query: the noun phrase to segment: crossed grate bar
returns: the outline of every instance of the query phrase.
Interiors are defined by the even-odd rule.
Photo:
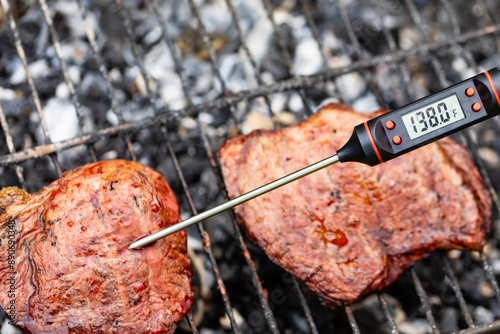
[[[20,163],[32,159],[49,157],[58,176],[63,172],[57,155],[62,151],[79,146],[85,146],[92,160],[97,160],[94,144],[115,135],[122,138],[132,159],[137,160],[130,135],[142,129],[160,127],[163,141],[166,145],[167,153],[172,160],[193,215],[197,213],[188,185],[169,137],[166,125],[187,115],[195,118],[208,159],[224,195],[225,189],[208,134],[196,116],[201,112],[229,107],[235,121],[235,109],[238,103],[262,97],[276,129],[280,125],[269,99],[272,94],[286,92],[298,92],[305,109],[304,117],[312,113],[312,108],[304,90],[318,83],[324,83],[329,93],[341,101],[345,100],[337,88],[337,79],[348,73],[358,72],[363,76],[380,107],[387,108],[374,80],[372,70],[379,65],[396,65],[409,99],[415,99],[416,95],[406,62],[410,57],[421,57],[430,63],[442,88],[450,84],[444,68],[436,54],[444,51],[458,52],[466,59],[468,66],[479,72],[478,68],[467,42],[493,35],[500,49],[500,27],[490,15],[483,0],[474,1],[483,9],[483,21],[487,23],[486,27],[465,33],[461,32],[453,5],[447,0],[439,1],[449,14],[454,33],[454,37],[440,41],[428,41],[422,28],[422,19],[413,1],[404,0],[405,7],[425,44],[406,50],[399,49],[382,16],[380,20],[383,35],[391,51],[383,55],[368,57],[361,46],[348,14],[345,0],[334,0],[334,4],[339,9],[345,30],[354,49],[352,56],[355,60],[345,67],[329,68],[326,61],[322,73],[306,76],[297,76],[280,27],[275,21],[273,3],[268,0],[262,0],[291,79],[268,84],[262,79],[259,67],[248,48],[233,1],[225,0],[235,26],[243,51],[251,64],[258,86],[250,90],[231,93],[222,77],[216,53],[212,46],[199,11],[199,4],[192,0],[188,0],[190,10],[195,19],[213,71],[221,87],[221,97],[204,103],[195,104],[190,94],[188,82],[184,75],[179,55],[155,1],[147,0],[151,13],[159,20],[162,33],[162,42],[166,44],[173,60],[187,103],[185,108],[178,110],[168,110],[158,107],[157,96],[144,65],[144,53],[136,38],[128,9],[122,0],[115,0],[134,58],[146,87],[148,101],[154,112],[154,116],[132,123],[125,122],[95,36],[95,28],[89,18],[92,14],[85,0],[76,0],[95,59],[106,85],[112,112],[118,117],[120,124],[85,134],[79,98],[62,55],[58,34],[54,26],[49,7],[45,0],[39,0],[39,5],[43,13],[57,57],[60,62],[62,73],[78,118],[81,134],[74,138],[56,143],[52,142],[44,118],[39,94],[29,69],[25,53],[8,0],[0,0],[14,38],[16,50],[22,62],[45,139],[44,144],[16,153],[5,114],[0,106],[0,121],[5,137],[9,154],[0,157],[0,166],[13,165],[20,185],[27,187]],[[278,325],[253,261],[239,226],[238,218],[232,213],[232,222],[269,330],[273,333],[279,333]],[[447,281],[459,304],[462,316],[468,327],[459,333],[492,333],[500,330],[500,320],[486,325],[476,326],[461,290],[458,280],[448,259],[441,255]],[[204,250],[211,264],[233,333],[241,333],[216,260],[211,247],[211,239],[202,224],[197,224]],[[491,194],[496,210],[500,212],[500,201],[478,153],[477,143],[471,132],[467,131],[463,135],[469,151],[474,159]],[[414,268],[410,268],[410,274],[427,319],[434,333],[440,333],[431,309],[428,296]],[[308,3],[304,0],[300,0],[300,5],[324,60],[329,60],[331,55],[322,43]],[[299,282],[293,278],[293,284],[311,332],[318,333],[314,319]],[[486,254],[481,251],[480,256],[485,274],[500,305],[500,291]],[[378,295],[379,304],[384,313],[391,333],[400,333],[383,293]],[[353,311],[347,304],[344,309],[353,333],[361,333]],[[191,313],[186,317],[193,333],[198,333]],[[373,5],[378,11],[384,11],[375,1]],[[242,125],[237,122],[238,132]]]

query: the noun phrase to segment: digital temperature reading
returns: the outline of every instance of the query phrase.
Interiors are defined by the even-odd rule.
[[[452,95],[428,105],[418,110],[409,113],[402,116],[405,127],[409,135],[410,139],[414,139],[441,128],[465,118],[465,115],[456,95]]]

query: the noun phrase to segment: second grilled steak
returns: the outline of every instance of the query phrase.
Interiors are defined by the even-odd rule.
[[[15,323],[29,333],[174,333],[178,323],[189,310],[193,302],[191,283],[191,267],[187,252],[186,232],[182,231],[139,250],[129,250],[129,245],[136,240],[180,221],[178,203],[166,180],[157,171],[136,162],[120,160],[108,160],[85,165],[70,171],[37,193],[31,194],[15,187],[3,188],[0,192],[0,232],[6,237],[0,244],[0,280],[5,283],[0,286],[0,304]]]
[[[490,224],[490,199],[478,173],[465,150],[450,139],[445,139],[375,167],[354,163],[339,164],[322,170],[235,208],[249,237],[262,247],[272,260],[302,280],[318,293],[327,304],[349,303],[372,291],[378,291],[389,285],[408,267],[437,249],[481,249],[485,243]],[[325,107],[302,123],[279,131],[257,131],[228,140],[219,151],[224,180],[230,197],[235,197],[264,184],[334,154],[348,139],[354,126],[379,114],[360,114],[345,106],[333,104]]]

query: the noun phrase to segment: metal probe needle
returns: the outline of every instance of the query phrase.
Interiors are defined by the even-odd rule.
[[[213,216],[222,212],[282,186],[333,164],[340,162],[336,154],[330,157],[315,163],[306,167],[260,187],[239,196],[220,205],[162,230],[149,236],[143,238],[131,244],[129,248],[132,249],[142,247],[157,240],[179,231],[191,225]]]

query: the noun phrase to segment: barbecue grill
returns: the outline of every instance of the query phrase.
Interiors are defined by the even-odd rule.
[[[0,37],[0,124],[0,186],[22,186],[33,193],[68,170],[91,161],[115,158],[136,159],[164,173],[180,201],[184,218],[222,202],[226,196],[215,153],[225,138],[257,128],[278,128],[293,124],[310,115],[325,100],[341,101],[363,111],[397,107],[500,64],[500,24],[495,21],[500,4],[492,0],[393,0],[382,3],[368,0],[245,0],[135,0],[15,1],[1,0]],[[247,240],[234,213],[225,213],[188,230],[197,303],[177,332],[233,333],[450,333],[500,333],[500,290],[496,279],[500,272],[500,250],[497,240],[500,179],[497,174],[500,122],[498,118],[464,131],[454,139],[465,144],[479,169],[493,199],[494,224],[488,244],[483,252],[442,252],[413,266],[384,293],[372,295],[357,303],[332,310],[323,308],[314,295],[300,282],[270,262],[261,250]],[[9,330],[5,320],[2,332]]]

